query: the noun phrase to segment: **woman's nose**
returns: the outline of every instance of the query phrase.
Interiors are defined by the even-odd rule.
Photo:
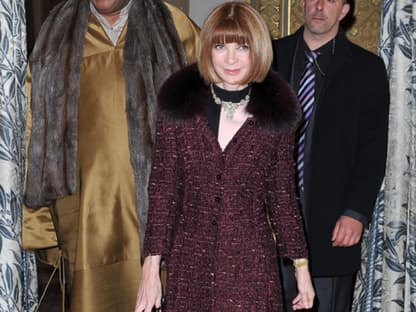
[[[236,54],[234,50],[233,49],[229,49],[227,52],[226,59],[227,63],[233,64],[236,60]]]

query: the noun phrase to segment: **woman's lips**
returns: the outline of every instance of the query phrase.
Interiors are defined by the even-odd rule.
[[[238,74],[240,71],[239,69],[226,69],[225,71],[227,74],[234,75]]]

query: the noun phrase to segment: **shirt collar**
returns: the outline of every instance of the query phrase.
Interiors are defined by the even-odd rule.
[[[132,4],[133,0],[130,0],[125,7],[121,9],[119,17],[117,21],[112,25],[110,25],[106,19],[99,13],[91,1],[90,2],[90,9],[92,13],[98,20],[104,29],[111,41],[112,41],[113,45],[116,45],[119,37],[124,26],[127,21],[128,15],[129,10]]]
[[[335,52],[336,37],[335,37],[329,41],[322,46],[315,50],[313,51],[318,52],[319,55],[333,55]],[[304,51],[310,51],[310,50],[302,36],[301,45],[301,50]]]

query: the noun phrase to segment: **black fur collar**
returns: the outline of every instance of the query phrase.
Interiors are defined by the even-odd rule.
[[[296,95],[287,83],[279,77],[277,73],[270,71],[262,83],[253,83],[250,101],[247,107],[247,111],[253,115],[260,126],[272,130],[283,131],[292,129],[296,129],[300,116],[300,107]],[[203,113],[205,108],[211,102],[211,95],[209,87],[200,75],[195,64],[187,67],[173,74],[164,84],[159,93],[158,100],[160,113],[172,120],[179,120],[188,119]]]

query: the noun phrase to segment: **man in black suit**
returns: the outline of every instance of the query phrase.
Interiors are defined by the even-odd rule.
[[[316,58],[310,58],[313,84],[311,117],[307,118],[304,106],[304,142],[298,142],[297,152],[299,183],[299,196],[307,232],[310,254],[310,265],[317,296],[313,311],[350,311],[355,276],[360,264],[360,242],[363,230],[370,220],[377,195],[384,175],[386,156],[389,96],[389,88],[384,64],[380,58],[350,42],[340,27],[340,22],[349,11],[350,5],[344,0],[303,0],[305,24],[294,34],[274,42],[274,67],[292,86],[300,94],[299,88],[303,83],[300,78],[304,75],[306,61],[305,54],[313,51]],[[288,311],[295,293],[294,286],[288,278],[289,265],[283,269],[284,287]],[[298,140],[301,136],[303,130],[299,129]],[[299,101],[303,104],[300,96]]]

